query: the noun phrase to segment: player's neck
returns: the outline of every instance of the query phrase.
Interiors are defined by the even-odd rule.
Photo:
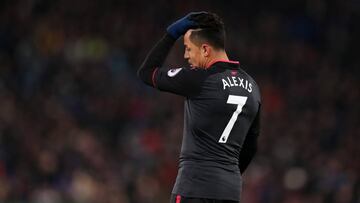
[[[209,58],[208,62],[206,66],[206,68],[208,68],[213,64],[216,62],[221,61],[229,61],[229,59],[225,51],[220,51],[216,53],[215,53],[213,57]]]

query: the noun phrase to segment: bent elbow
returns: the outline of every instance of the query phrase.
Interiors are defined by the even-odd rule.
[[[148,85],[153,86],[153,75],[154,70],[152,69],[141,66],[138,70],[137,73],[138,78],[140,78],[144,83]]]
[[[143,77],[144,73],[143,69],[144,68],[140,67],[137,72],[137,77],[141,79],[142,81],[143,79],[144,75]]]

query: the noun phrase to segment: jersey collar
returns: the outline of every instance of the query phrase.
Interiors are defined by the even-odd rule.
[[[214,61],[207,66],[206,69],[210,68],[217,63],[226,63],[232,66],[233,65],[237,67],[240,63],[239,62],[239,61],[223,60],[216,60]]]

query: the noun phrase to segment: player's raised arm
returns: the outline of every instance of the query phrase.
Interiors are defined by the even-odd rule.
[[[159,67],[161,67],[173,45],[178,38],[186,33],[186,31],[197,26],[195,22],[191,20],[194,16],[205,12],[192,12],[168,26],[166,34],[156,44],[150,51],[147,56],[138,70],[138,75],[141,79],[143,81],[147,84],[156,87],[155,75]]]

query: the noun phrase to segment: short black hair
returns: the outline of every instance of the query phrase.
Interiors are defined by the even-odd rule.
[[[191,33],[190,37],[191,41],[198,45],[205,42],[208,43],[215,48],[218,49],[224,50],[225,48],[225,31],[224,24],[222,20],[218,15],[214,13],[207,12],[202,14],[194,16],[191,20],[193,20],[198,26]]]

